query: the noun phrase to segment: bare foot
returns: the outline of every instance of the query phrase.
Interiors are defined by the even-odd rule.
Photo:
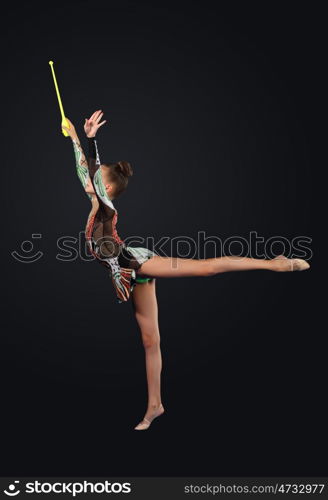
[[[272,270],[279,272],[298,271],[302,271],[307,269],[311,266],[305,260],[296,258],[290,259],[289,259],[283,255],[280,255],[272,259],[273,266]]]
[[[160,405],[156,407],[152,407],[148,408],[148,409],[143,420],[133,429],[137,430],[144,430],[148,429],[153,420],[157,417],[163,414],[165,410],[162,404],[160,404]]]

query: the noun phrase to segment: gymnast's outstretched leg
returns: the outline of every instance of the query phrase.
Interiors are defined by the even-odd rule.
[[[218,258],[200,259],[189,259],[170,257],[155,256],[143,263],[137,274],[158,278],[163,277],[181,277],[204,276],[210,276],[225,272],[234,271],[242,271],[263,269],[280,272],[284,272],[308,269],[310,266],[304,259],[289,259],[281,255],[273,259],[256,259],[237,256],[226,256]]]
[[[147,374],[148,396],[148,406],[144,418],[135,428],[137,430],[144,430],[148,428],[153,419],[160,415],[165,411],[161,401],[160,379],[162,366],[162,360],[160,346],[160,337],[158,321],[158,309],[155,286],[155,279],[145,283],[140,283],[135,286],[132,293],[133,305],[136,319],[141,332],[143,345],[145,350],[146,370]]]

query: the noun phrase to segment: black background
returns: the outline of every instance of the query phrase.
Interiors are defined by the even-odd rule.
[[[317,297],[319,267],[316,258],[313,206],[316,165],[314,155],[318,108],[318,68],[324,63],[319,11],[277,5],[195,4],[97,1],[85,2],[27,3],[24,7],[8,3],[2,18],[2,131],[3,177],[2,282],[3,286],[1,348],[2,394],[1,475],[221,475],[324,475],[326,371],[325,330],[319,321]],[[119,236],[196,237],[199,230],[224,239],[235,234],[247,238],[251,230],[266,238],[279,235],[289,239],[302,235],[313,238],[310,270],[302,273],[277,274],[263,271],[224,274],[213,278],[157,279],[163,363],[162,381],[163,403],[167,411],[146,433],[133,430],[145,413],[147,401],[144,353],[130,303],[117,305],[112,285],[102,265],[77,258],[69,263],[57,260],[56,240],[63,235],[77,237],[84,227],[90,206],[76,176],[71,141],[61,134],[59,112],[48,60],[53,59],[66,115],[74,122],[84,147],[83,120],[101,107],[108,122],[99,133],[98,139],[102,161],[129,160],[135,170],[127,192],[117,202]],[[35,233],[43,234],[34,247],[44,253],[38,262],[22,264],[10,254]]]

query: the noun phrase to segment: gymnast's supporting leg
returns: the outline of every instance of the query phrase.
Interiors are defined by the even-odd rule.
[[[164,277],[176,277],[211,276],[220,273],[234,271],[238,271],[257,270],[261,269],[282,272],[297,270],[304,270],[310,267],[306,261],[301,259],[289,259],[283,256],[279,256],[273,259],[256,259],[237,256],[227,256],[218,258],[200,259],[189,259],[169,257],[154,256],[154,257],[145,262],[138,271],[139,274],[157,278]]]
[[[137,285],[133,288],[132,296],[135,316],[141,332],[143,345],[145,350],[146,370],[147,374],[148,396],[148,407],[144,419],[134,428],[137,430],[146,430],[149,426],[153,419],[162,414],[164,410],[161,400],[160,380],[162,365],[162,360],[160,346],[160,337],[158,321],[158,310],[155,286],[155,280]]]

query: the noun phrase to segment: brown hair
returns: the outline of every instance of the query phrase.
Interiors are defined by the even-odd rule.
[[[115,188],[113,194],[115,198],[119,196],[126,188],[128,184],[128,178],[133,175],[133,171],[131,166],[129,162],[125,161],[118,161],[120,162],[105,164],[101,165],[106,168],[104,170],[106,178],[108,176],[108,182],[115,184]]]

